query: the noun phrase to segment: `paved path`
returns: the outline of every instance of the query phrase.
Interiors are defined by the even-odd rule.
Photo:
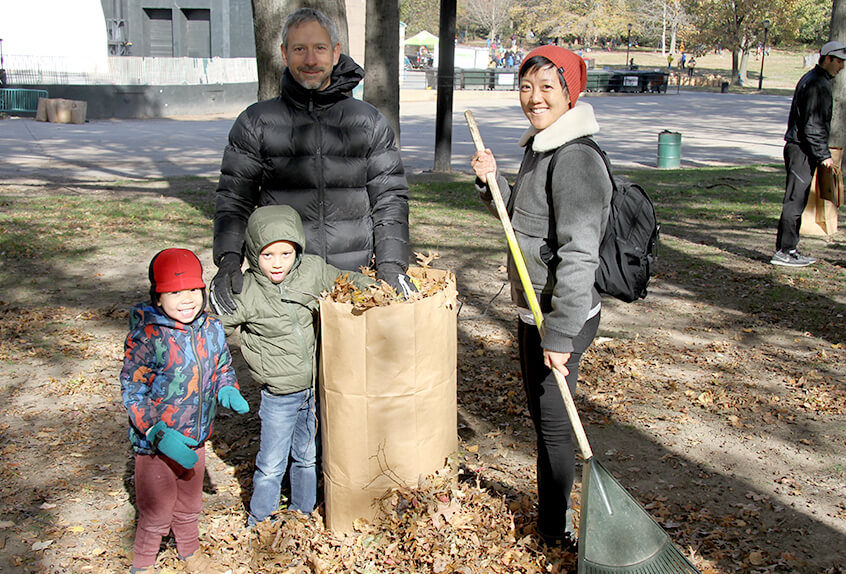
[[[0,178],[4,181],[84,181],[114,179],[156,178],[180,175],[214,176],[218,173],[220,158],[233,117],[196,119],[94,120],[82,125],[51,124],[26,118],[10,118],[0,122]],[[602,130],[597,138],[617,166],[656,166],[658,133],[665,129],[682,133],[682,166],[739,165],[754,163],[782,163],[783,136],[790,100],[783,96],[689,92],[675,93],[664,95],[591,95],[584,99],[594,107]],[[468,160],[474,149],[463,116],[464,109],[472,108],[486,145],[494,151],[503,170],[516,170],[521,154],[516,142],[528,124],[519,107],[516,93],[464,92],[457,92],[454,104],[452,169],[468,172]],[[402,156],[408,172],[428,171],[433,168],[435,101],[403,101],[401,108]]]

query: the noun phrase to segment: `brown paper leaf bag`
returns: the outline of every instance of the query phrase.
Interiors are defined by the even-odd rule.
[[[352,305],[324,300],[320,301],[321,347],[319,395],[325,495],[326,525],[336,531],[349,532],[357,518],[373,519],[376,509],[373,502],[390,489],[400,486],[416,487],[420,478],[443,467],[448,456],[457,449],[457,319],[455,277],[447,271],[410,269],[409,274],[420,272],[444,274],[449,280],[445,289],[422,300],[372,308],[354,315]]]

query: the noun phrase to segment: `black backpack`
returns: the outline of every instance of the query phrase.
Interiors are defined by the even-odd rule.
[[[609,159],[606,154],[592,138],[582,137],[569,142],[559,149],[574,143],[583,143],[595,149],[603,159],[613,186],[609,216],[605,232],[600,244],[600,262],[596,274],[595,286],[601,294],[607,294],[626,302],[632,302],[646,297],[648,285],[656,258],[659,229],[653,203],[644,189],[622,177],[613,176]],[[550,166],[550,174],[554,165],[554,158]]]

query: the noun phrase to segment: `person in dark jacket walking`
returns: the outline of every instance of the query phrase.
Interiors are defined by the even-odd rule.
[[[205,463],[204,443],[210,435],[218,404],[242,414],[249,411],[248,403],[240,394],[223,328],[218,320],[206,314],[202,266],[194,253],[186,249],[170,249],[159,252],[150,263],[151,301],[132,307],[130,311],[130,331],[126,338],[123,367],[120,376],[123,402],[129,415],[129,438],[135,453],[135,484],[138,518],[134,546],[132,573],[153,573],[162,537],[172,530],[186,572],[211,574],[224,572],[199,550],[198,520],[202,505],[202,491]]]
[[[219,269],[211,284],[211,304],[219,313],[232,313],[235,303],[232,294],[240,292],[243,282],[244,233],[249,215],[259,206],[283,204],[292,206],[302,218],[308,253],[318,255],[339,269],[357,271],[360,266],[375,265],[377,276],[397,288],[409,261],[408,186],[394,133],[386,118],[373,106],[350,96],[350,92],[364,78],[364,70],[340,51],[336,28],[326,14],[311,8],[302,8],[290,14],[283,27],[281,51],[286,67],[281,80],[281,96],[251,105],[235,120],[223,156],[215,209],[213,258]]]
[[[590,138],[600,130],[591,106],[578,98],[587,85],[586,65],[579,55],[558,46],[546,45],[529,52],[519,70],[520,105],[531,125],[519,142],[525,149],[515,184],[511,187],[500,173],[490,149],[475,153],[471,162],[482,199],[490,204],[492,197],[485,178],[491,173],[495,173],[545,321],[543,337],[535,326],[513,258],[509,256],[508,271],[513,301],[518,307],[518,340],[523,384],[537,439],[538,534],[547,545],[575,549],[576,542],[570,498],[575,472],[575,453],[570,423],[552,368],[564,375],[571,392],[575,392],[581,357],[594,340],[600,322],[601,300],[595,285],[600,243],[607,223],[613,186],[602,156],[583,138]]]
[[[817,167],[822,166],[831,169],[839,169],[832,161],[829,146],[829,136],[833,102],[831,81],[843,69],[846,56],[846,45],[832,40],[821,47],[818,64],[801,78],[795,89],[788,120],[788,127],[785,136],[784,159],[786,170],[786,182],[781,215],[778,226],[775,253],[770,262],[775,265],[794,267],[803,267],[815,263],[815,259],[800,253],[797,248],[802,215],[807,203],[813,176]]]

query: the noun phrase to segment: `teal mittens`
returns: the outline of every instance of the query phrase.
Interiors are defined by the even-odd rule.
[[[232,386],[225,386],[218,392],[218,401],[221,406],[232,410],[239,414],[244,414],[249,412],[249,406],[247,402],[240,393],[239,390]]]
[[[158,421],[147,433],[147,440],[151,441],[155,449],[162,454],[168,457],[186,469],[192,469],[198,460],[198,456],[196,452],[189,447],[198,445],[197,441],[182,434],[168,427],[163,421]]]

